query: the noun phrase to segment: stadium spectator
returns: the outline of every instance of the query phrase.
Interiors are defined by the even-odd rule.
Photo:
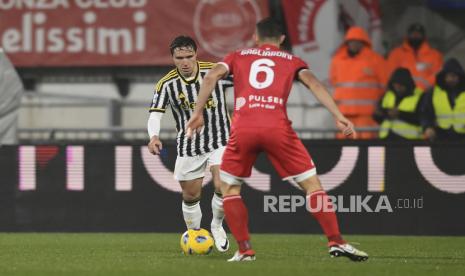
[[[465,139],[465,73],[463,68],[457,60],[453,58],[446,62],[441,72],[436,76],[436,84],[433,89],[430,89],[425,96],[422,106],[422,125],[425,130],[425,137],[431,140],[452,140]]]
[[[378,105],[373,117],[380,125],[379,138],[384,139],[396,140],[415,139],[422,139],[422,130],[420,124],[420,106],[421,99],[424,94],[421,88],[415,87],[415,83],[409,70],[405,68],[398,68],[392,75],[388,84],[387,90]]]
[[[330,70],[330,80],[331,84],[334,88],[334,97],[341,112],[350,120],[354,123],[355,127],[374,127],[378,124],[373,120],[372,116],[378,100],[382,94],[387,80],[386,64],[384,58],[371,49],[371,42],[366,32],[361,27],[351,27],[347,33],[343,44],[336,52],[332,60]],[[375,132],[363,131],[359,133],[359,138],[366,139],[374,138],[377,136]],[[339,135],[338,138],[342,138],[345,136]]]
[[[435,76],[441,68],[443,63],[443,58],[441,53],[435,49],[431,47],[426,38],[426,34],[424,26],[418,23],[410,25],[407,32],[407,36],[402,45],[392,50],[388,57],[388,64],[389,72],[393,72],[396,68],[401,67],[409,69],[412,74],[417,86],[425,90],[426,89],[434,85],[435,80]]]

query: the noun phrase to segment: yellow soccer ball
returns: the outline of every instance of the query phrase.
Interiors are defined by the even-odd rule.
[[[209,231],[202,229],[190,229],[183,233],[180,240],[180,245],[182,250],[184,254],[189,255],[195,254],[200,255],[205,255],[210,253],[213,249],[214,241]]]

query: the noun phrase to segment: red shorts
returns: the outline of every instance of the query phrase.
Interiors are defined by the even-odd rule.
[[[305,174],[314,175],[316,172],[314,164],[308,152],[292,128],[237,128],[232,130],[226,149],[222,158],[221,170],[232,176],[240,178],[250,177],[252,168],[257,156],[261,152],[265,152],[267,156],[273,165],[280,177],[284,179],[291,178]]]

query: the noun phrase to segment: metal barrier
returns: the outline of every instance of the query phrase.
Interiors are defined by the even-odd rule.
[[[36,144],[53,143],[67,143],[71,141],[77,141],[86,143],[105,142],[124,142],[145,141],[149,139],[146,129],[137,128],[109,127],[107,128],[94,128],[90,129],[78,128],[23,128],[18,130],[20,143]],[[332,139],[338,131],[337,129],[309,128],[303,129],[294,129],[301,139]],[[161,130],[160,138],[164,140],[170,139],[174,140],[177,135],[176,130],[172,129]],[[370,128],[356,128],[357,131],[374,132],[378,132],[379,128],[374,127]]]
[[[147,103],[143,101],[131,101],[98,97],[63,95],[41,92],[39,93],[33,92],[26,93],[21,107],[24,111],[25,116],[29,116],[34,120],[35,113],[30,111],[36,109],[41,113],[42,109],[53,112],[48,116],[54,117],[62,115],[58,120],[68,121],[76,111],[68,112],[68,109],[78,108],[80,110],[86,110],[86,108],[98,108],[100,113],[99,118],[101,127],[78,127],[72,124],[68,127],[60,127],[66,124],[60,122],[59,127],[55,126],[49,127],[47,123],[37,123],[38,127],[23,126],[19,128],[18,135],[20,143],[36,144],[57,143],[67,143],[75,141],[87,143],[112,142],[124,142],[144,141],[148,140],[147,128],[122,126],[124,108],[137,108],[137,110],[147,110]],[[334,128],[318,127],[312,127],[302,128],[295,129],[300,138],[305,139],[333,139],[338,130]],[[308,114],[322,107],[319,103],[298,102],[300,103],[287,103],[288,108],[298,109],[300,117],[304,118],[303,126]],[[163,127],[160,135],[163,140],[176,139],[177,134],[174,122],[164,123],[170,127]],[[377,132],[378,128],[364,128],[356,129],[359,131],[369,131]],[[64,110],[65,116],[60,112],[60,108]],[[55,115],[53,109],[59,109]],[[228,107],[232,108],[231,103]]]

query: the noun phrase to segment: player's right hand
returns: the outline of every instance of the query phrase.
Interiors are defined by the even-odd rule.
[[[151,139],[148,145],[149,152],[154,155],[159,155],[162,149],[162,143],[159,138],[158,136],[154,135]]]
[[[335,118],[337,128],[341,131],[342,131],[344,135],[348,137],[350,136],[354,139],[358,138],[357,137],[357,134],[354,128],[354,126],[352,122],[343,116]]]
[[[186,135],[190,140],[196,132],[198,133],[200,132],[202,127],[204,124],[203,114],[201,114],[193,113],[190,119],[186,125]]]

